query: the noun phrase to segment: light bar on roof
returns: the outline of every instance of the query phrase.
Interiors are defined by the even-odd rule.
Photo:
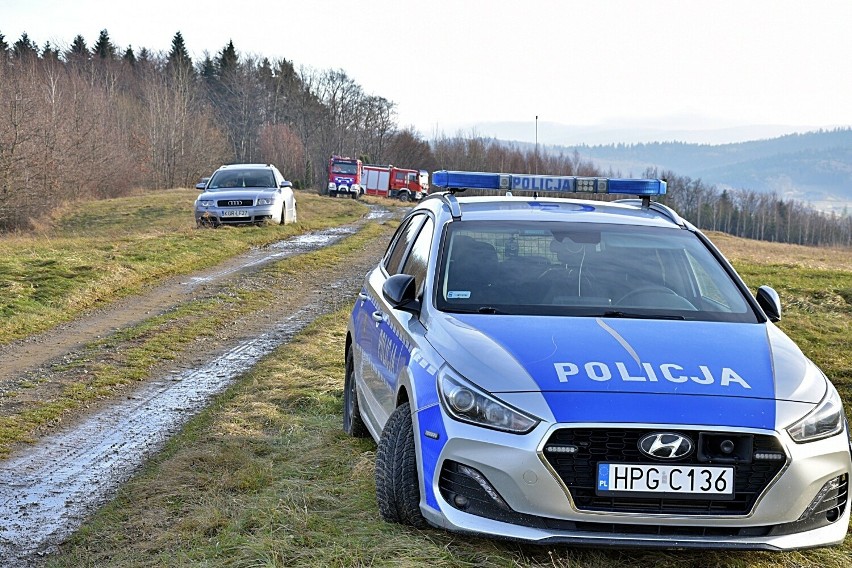
[[[521,174],[507,174],[440,170],[432,174],[432,186],[448,189],[470,189],[504,191],[568,192],[573,193],[603,193],[647,196],[666,194],[666,182],[658,179],[636,179],[568,176],[556,176]]]

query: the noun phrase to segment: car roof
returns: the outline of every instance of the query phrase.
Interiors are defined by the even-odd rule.
[[[242,164],[231,164],[223,165],[217,169],[219,170],[230,169],[273,169],[276,167],[271,164],[246,163]]]
[[[439,199],[425,199],[420,205],[434,210],[437,215],[452,216],[454,220],[477,221],[487,220],[494,221],[560,221],[619,224],[677,228],[685,228],[686,224],[674,211],[658,203],[652,203],[647,207],[643,207],[638,199],[623,200],[619,202],[564,198],[549,198],[498,195],[494,196],[460,197],[451,197],[445,193],[431,194]],[[454,213],[453,201],[458,204],[457,217]]]

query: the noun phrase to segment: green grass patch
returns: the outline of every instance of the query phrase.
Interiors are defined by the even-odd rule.
[[[366,213],[365,205],[353,200],[332,200],[308,193],[297,193],[299,223],[258,227],[224,227],[220,229],[196,229],[192,207],[197,191],[189,190],[150,191],[138,196],[84,203],[68,210],[54,221],[54,226],[37,234],[3,236],[0,240],[0,344],[41,331],[78,316],[83,311],[138,292],[145,286],[167,277],[210,267],[253,247],[263,246],[299,234],[352,222]]]

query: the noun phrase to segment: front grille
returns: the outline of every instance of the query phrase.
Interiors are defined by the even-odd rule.
[[[674,537],[745,537],[764,536],[770,533],[772,526],[745,527],[691,526],[666,525],[658,524],[645,525],[621,523],[571,521],[520,513],[508,507],[502,500],[495,500],[483,487],[481,483],[463,473],[463,465],[447,459],[443,464],[439,480],[439,489],[444,499],[455,508],[477,516],[522,526],[554,531],[567,531],[580,533],[573,536],[582,538],[582,533],[597,534],[610,534],[622,537],[663,536]]]
[[[253,199],[229,199],[227,200],[217,200],[217,206],[222,207],[244,207],[253,205]]]
[[[641,437],[656,430],[640,429],[565,429],[556,430],[545,445],[572,446],[577,448],[576,453],[553,453],[545,452],[544,456],[565,484],[577,508],[586,511],[689,515],[743,515],[750,512],[758,497],[784,466],[786,460],[746,460],[735,463],[735,493],[733,499],[670,496],[660,497],[609,495],[596,495],[596,490],[598,462],[635,463],[647,464],[652,461],[639,452],[638,443]],[[754,434],[752,455],[761,452],[784,455],[783,448],[775,437]],[[697,460],[697,452],[689,456],[671,463],[686,465],[708,465]],[[684,434],[697,441],[701,432],[697,430],[677,430],[677,433]],[[742,440],[744,434],[734,434]],[[718,432],[707,433],[716,436]]]

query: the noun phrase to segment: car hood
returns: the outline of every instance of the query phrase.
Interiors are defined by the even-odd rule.
[[[771,323],[759,324],[632,319],[493,315],[489,314],[440,314],[430,322],[427,338],[452,368],[481,387],[493,393],[528,392],[613,393],[672,395],[710,400],[714,397],[817,403],[825,393],[825,381],[821,373],[801,352],[796,345]]]
[[[261,197],[270,197],[275,195],[277,190],[268,188],[261,188],[253,189],[228,190],[206,191],[201,194],[198,199],[213,200],[225,200],[250,199],[255,200]]]

